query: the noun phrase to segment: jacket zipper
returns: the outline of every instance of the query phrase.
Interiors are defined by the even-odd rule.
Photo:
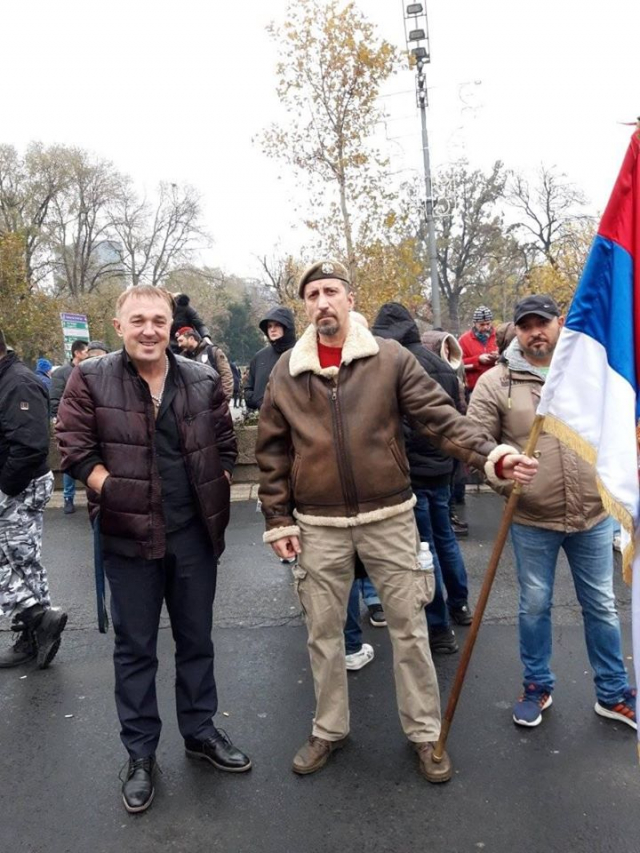
[[[332,404],[332,414],[337,442],[338,469],[340,476],[343,494],[349,515],[356,515],[358,507],[352,468],[346,452],[338,392],[337,377],[330,392],[330,397]]]

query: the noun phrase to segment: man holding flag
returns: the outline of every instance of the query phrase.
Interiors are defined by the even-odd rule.
[[[552,645],[551,616],[554,578],[560,547],[567,555],[583,615],[588,656],[593,669],[597,701],[595,707],[597,714],[636,727],[636,692],[630,688],[622,656],[620,628],[613,590],[612,524],[600,497],[593,467],[546,429],[539,440],[540,462],[538,478],[523,491],[514,514],[511,531],[520,589],[519,632],[520,652],[524,670],[524,691],[512,709],[515,724],[532,727],[540,724],[543,711],[551,705],[555,678],[550,666]],[[534,295],[523,298],[515,307],[514,320],[517,336],[506,351],[503,362],[480,377],[471,400],[467,415],[484,426],[497,441],[524,448],[533,423],[564,321],[554,300],[550,296]],[[569,383],[577,401],[587,408],[597,408],[589,396],[588,365],[582,365],[580,374],[562,376],[562,382]]]
[[[640,675],[640,551],[637,540],[640,498],[638,475],[638,421],[640,413],[640,119],[633,134],[620,172],[601,222],[570,310],[538,411],[544,418],[545,428],[576,449],[581,456],[595,466],[599,491],[606,509],[623,525],[623,564],[625,579],[629,581],[632,558],[633,564],[632,613],[634,660],[637,682]]]

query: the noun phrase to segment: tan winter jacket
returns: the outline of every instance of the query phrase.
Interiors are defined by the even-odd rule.
[[[538,442],[539,470],[532,484],[523,488],[514,517],[516,523],[571,533],[589,529],[606,517],[597,489],[594,470],[553,436],[543,432]],[[520,370],[511,370],[507,363],[500,363],[480,377],[471,396],[467,416],[487,429],[496,440],[510,444],[522,450],[526,443],[541,395],[543,380],[535,374]],[[492,483],[497,491],[507,495],[512,485]]]
[[[489,435],[458,413],[447,394],[426,373],[413,355],[396,341],[377,338],[357,323],[351,323],[342,353],[341,367],[320,368],[316,331],[311,325],[293,349],[283,355],[272,371],[261,410],[256,455],[261,472],[259,496],[267,524],[266,543],[300,532],[293,518],[321,526],[351,527],[383,519],[403,512],[414,505],[403,438],[402,415],[408,416],[415,427],[445,452],[482,469],[496,445]],[[506,450],[496,448],[498,459]]]

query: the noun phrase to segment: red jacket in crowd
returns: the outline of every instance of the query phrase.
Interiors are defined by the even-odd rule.
[[[489,353],[497,353],[498,349],[496,339],[496,330],[492,328],[491,333],[486,343],[482,343],[475,335],[472,328],[459,338],[459,344],[462,350],[467,387],[472,391],[481,375],[488,370],[495,366],[495,361],[485,364],[479,363],[479,358],[482,354]]]

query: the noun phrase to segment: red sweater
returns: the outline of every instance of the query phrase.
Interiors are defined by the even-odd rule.
[[[492,362],[486,365],[479,362],[479,356],[485,353],[497,352],[496,332],[493,328],[490,336],[485,344],[478,340],[471,329],[459,337],[459,344],[462,350],[465,369],[465,374],[467,387],[472,390],[482,374],[494,366],[496,362]]]
[[[340,367],[342,354],[342,348],[324,346],[318,339],[318,354],[321,368],[326,368],[331,366]]]

